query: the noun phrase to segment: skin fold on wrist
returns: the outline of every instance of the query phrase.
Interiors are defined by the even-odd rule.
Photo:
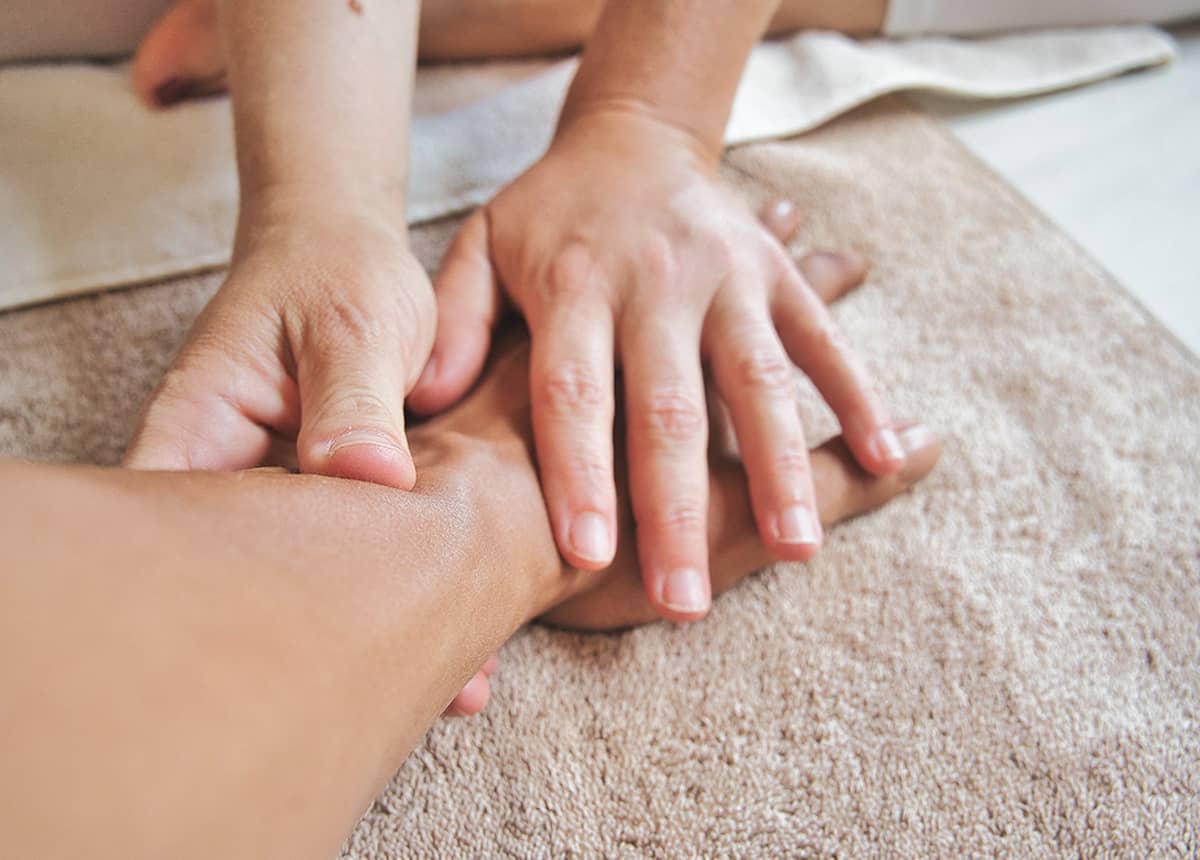
[[[661,120],[688,130],[708,151],[719,153],[728,116],[743,68],[752,47],[765,33],[780,0],[668,0],[656,3],[614,2],[607,2],[589,41],[563,108],[563,116],[569,118],[580,106],[608,102],[637,102]]]
[[[234,262],[243,260],[259,249],[281,242],[318,240],[322,237],[331,242],[340,236],[350,238],[371,235],[386,239],[397,253],[408,253],[410,249],[409,233],[403,197],[398,200],[387,194],[362,197],[322,197],[313,188],[275,187],[266,192],[243,199],[240,208],[233,254]]]
[[[612,97],[579,99],[563,109],[553,142],[561,144],[574,139],[611,138],[620,146],[634,140],[665,150],[685,153],[706,173],[715,174],[723,151],[723,142],[707,140],[690,127],[675,121],[668,112],[661,111],[657,106],[640,97]]]

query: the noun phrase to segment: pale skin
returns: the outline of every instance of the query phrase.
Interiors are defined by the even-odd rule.
[[[544,496],[558,550],[575,567],[600,570],[612,560],[618,537],[612,429],[615,367],[624,371],[632,500],[646,595],[660,615],[680,621],[702,618],[711,603],[707,526],[705,368],[738,428],[760,538],[775,558],[807,560],[823,540],[803,429],[787,398],[792,364],[807,372],[835,411],[857,462],[874,475],[894,474],[904,463],[896,428],[861,364],[773,235],[716,184],[721,135],[745,60],[753,44],[766,32],[817,25],[864,33],[878,28],[886,10],[882,2],[827,4],[751,0],[578,3],[428,3],[419,32],[428,57],[521,54],[587,44],[553,143],[544,158],[465,223],[432,288],[408,248],[404,211],[408,102],[417,47],[417,4],[412,2],[238,0],[218,7],[204,0],[182,0],[148,38],[135,64],[135,85],[149,101],[186,78],[207,87],[228,77],[234,100],[243,205],[232,269],[147,409],[127,462],[138,468],[242,469],[261,462],[276,435],[298,433],[301,470],[410,489],[417,478],[404,427],[404,407],[435,413],[461,398],[478,377],[500,309],[510,304],[524,315],[531,329],[533,425]]]
[[[824,301],[831,301],[862,283],[866,273],[864,264],[856,258],[838,254],[816,253],[796,261],[796,271]],[[496,660],[493,655],[487,659],[479,670],[467,683],[446,709],[446,713],[454,717],[475,714],[485,707],[490,695],[489,679],[496,667]],[[765,206],[762,214],[763,224],[784,243],[794,238],[800,227],[798,212],[784,201],[775,201]],[[280,436],[275,436],[271,446],[271,453],[265,457],[276,459],[279,449]],[[625,601],[628,606],[649,605],[644,599],[634,595]],[[293,469],[299,466],[298,459],[293,452],[286,460]],[[294,442],[295,430],[283,435],[282,442]],[[636,579],[625,579],[625,585],[636,584]],[[642,621],[648,621],[650,617],[637,616]]]
[[[271,472],[143,472],[0,462],[0,542],[7,556],[0,570],[0,738],[0,832],[12,856],[332,858],[358,817],[482,660],[532,617],[583,629],[613,629],[652,620],[657,614],[642,588],[632,540],[623,542],[611,566],[598,572],[572,570],[560,560],[534,468],[527,347],[519,343],[502,347],[479,387],[454,409],[409,432],[419,478],[411,492],[318,476]],[[815,450],[811,458],[817,500],[826,526],[881,505],[929,472],[940,452],[932,432],[917,424],[898,428],[906,460],[900,472],[877,478],[858,467],[840,438]],[[707,543],[719,592],[771,559],[757,537],[742,468],[715,449],[710,455]],[[818,292],[833,297],[860,279],[843,258],[824,256],[803,262]],[[618,503],[622,528],[634,530],[627,498]]]
[[[295,458],[303,469],[409,487],[409,492],[313,474],[121,471],[0,462],[0,542],[7,554],[0,572],[0,833],[13,856],[178,857],[332,857],[359,815],[442,710],[474,711],[486,700],[494,650],[530,618],[585,629],[612,629],[653,620],[664,608],[643,582],[636,548],[642,527],[624,490],[613,495],[613,518],[623,536],[610,563],[590,572],[565,566],[534,464],[537,405],[530,406],[531,360],[524,346],[504,346],[474,392],[449,411],[405,433],[399,405],[423,365],[410,359],[409,324],[434,306],[412,294],[425,277],[408,252],[401,213],[403,179],[390,170],[391,122],[348,131],[343,140],[305,138],[282,163],[270,142],[305,134],[305,111],[283,85],[303,86],[320,114],[332,90],[403,71],[369,35],[335,43],[331,52],[295,53],[325,21],[295,22],[247,1],[245,32],[271,32],[285,47],[231,72],[261,86],[261,104],[237,106],[244,202],[234,268],[151,405],[129,460],[137,466],[231,470],[262,463],[283,439],[299,442]],[[918,424],[895,427],[902,462],[886,476],[865,472],[840,439],[811,452],[811,501],[826,526],[883,504],[929,472],[941,449],[931,432]],[[705,547],[715,593],[771,559],[757,534],[753,479],[711,443],[704,462]],[[862,265],[838,255],[816,255],[786,266],[786,283],[829,301],[862,280]],[[356,413],[390,413],[391,450],[333,449],[321,436],[339,431],[342,400]],[[386,109],[394,89],[356,93],[351,106]],[[765,235],[787,236],[793,213],[774,209]],[[349,44],[356,58],[334,70],[337,51]],[[341,175],[338,155],[366,168]],[[309,184],[311,168],[324,171],[320,192]],[[624,457],[616,452],[614,475],[624,475]]]

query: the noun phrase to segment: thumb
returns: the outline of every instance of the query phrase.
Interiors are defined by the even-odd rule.
[[[488,355],[492,331],[499,313],[500,295],[495,273],[490,260],[488,223],[485,209],[479,209],[465,221],[445,255],[435,282],[435,290],[438,308],[437,330],[432,354],[408,400],[409,406],[418,412],[429,413],[443,409],[460,399],[478,378]]]
[[[415,468],[405,435],[403,404],[406,374],[395,350],[380,349],[377,344],[325,345],[305,350],[297,354],[297,371],[301,402],[301,428],[296,448],[302,472],[360,480],[408,490],[415,485]]]

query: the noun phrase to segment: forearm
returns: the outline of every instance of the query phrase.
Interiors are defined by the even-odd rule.
[[[703,149],[714,164],[721,151],[723,133],[746,59],[780,5],[780,0],[659,0],[645,3],[626,0],[609,0],[585,49],[581,64],[563,109],[561,125],[567,127],[578,114],[605,108],[643,112],[683,130]]]
[[[782,0],[769,26],[770,34],[784,33],[802,29],[827,30],[859,35],[870,35],[879,33],[883,27],[889,5],[888,0],[840,0],[836,3],[825,0]]]
[[[343,0],[225,0],[219,9],[229,56],[229,80],[233,97],[243,212],[265,197],[308,196],[334,206],[340,200],[369,201],[403,219],[411,96],[416,54],[417,0],[351,1]]]
[[[0,831],[15,856],[330,857],[363,809],[458,689],[519,624],[546,605],[544,586],[560,577],[556,558],[522,556],[521,544],[498,534],[461,475],[499,480],[472,461],[449,472],[427,463],[415,494],[308,476],[138,473],[0,464],[0,541],[6,557],[0,572],[0,741]],[[513,487],[504,505],[516,505],[528,492]]]
[[[576,49],[588,41],[605,5],[604,0],[492,0],[482,4],[477,0],[427,0],[422,9],[419,50],[422,59],[451,60],[528,56]],[[876,34],[882,29],[888,6],[887,0],[847,0],[832,3],[827,0],[781,0],[765,31],[773,36],[804,29],[819,29],[855,34]]]

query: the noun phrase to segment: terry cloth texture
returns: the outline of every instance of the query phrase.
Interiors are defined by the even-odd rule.
[[[801,140],[748,146],[726,157],[726,178],[753,202],[784,193],[811,215],[804,246],[855,249],[875,263],[869,283],[836,306],[836,316],[871,366],[897,415],[923,419],[946,436],[944,459],[925,483],[881,511],[834,529],[816,562],[766,569],[717,600],[709,619],[689,627],[660,623],[616,635],[583,635],[530,627],[502,649],[492,702],[480,718],[439,721],[363,819],[344,849],[355,860],[419,857],[1184,857],[1200,852],[1200,366],[1072,243],[932,121],[898,101],[866,107]],[[0,315],[0,453],[111,464],[117,459],[139,406],[220,276],[212,274]],[[426,265],[434,265],[455,224],[445,221],[417,229],[415,244]],[[832,419],[805,388],[802,400],[812,439],[832,431]]]
[[[237,185],[228,102],[224,98],[185,104],[164,112],[149,112],[133,96],[125,67],[74,64],[0,67],[0,309],[219,266],[228,262],[236,217]],[[736,144],[794,135],[885,93],[920,88],[976,98],[1022,96],[1085,83],[1170,60],[1174,50],[1171,38],[1146,26],[1022,34],[978,41],[939,39],[858,42],[833,33],[811,33],[759,45],[751,55],[727,130],[727,143]],[[417,111],[411,132],[409,218],[418,223],[478,206],[537,159],[548,144],[576,60],[553,63],[503,63],[422,69],[417,81]]]

